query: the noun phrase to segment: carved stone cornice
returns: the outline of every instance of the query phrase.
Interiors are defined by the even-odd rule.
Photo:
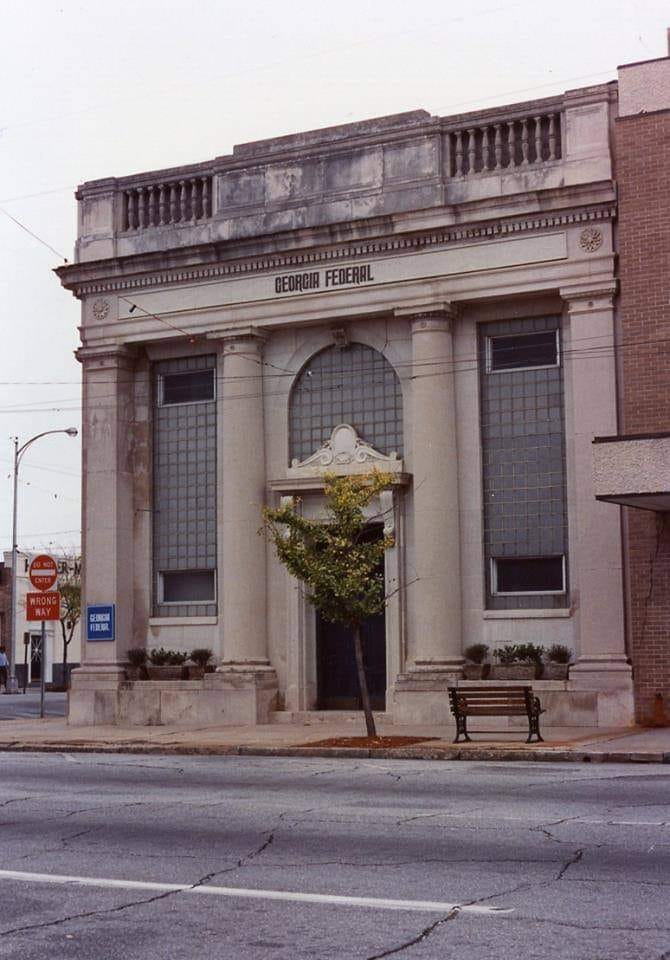
[[[354,241],[338,245],[283,254],[273,254],[215,263],[191,263],[164,269],[148,264],[140,275],[133,257],[128,257],[128,269],[133,271],[132,275],[76,280],[76,270],[86,271],[92,264],[75,264],[56,270],[62,283],[78,297],[104,293],[224,278],[238,278],[255,274],[304,269],[334,261],[341,262],[351,259],[416,252],[423,249],[475,240],[491,240],[512,235],[594,221],[606,221],[616,217],[616,206],[610,203],[591,208],[560,211],[436,229],[405,236],[386,237],[367,241]],[[175,254],[174,250],[156,251],[156,258]],[[123,261],[109,261],[114,270],[123,269]],[[197,255],[197,248],[191,248],[190,255]],[[104,270],[105,260],[98,265]]]

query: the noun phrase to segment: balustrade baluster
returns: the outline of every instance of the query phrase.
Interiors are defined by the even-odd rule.
[[[556,114],[553,113],[549,115],[549,133],[548,137],[549,145],[549,160],[553,160],[557,159],[556,152]]]
[[[512,167],[516,166],[515,136],[514,125],[514,121],[510,122],[507,122],[507,129],[508,162],[507,166]]]
[[[165,185],[161,183],[158,187],[159,195],[158,212],[159,210],[159,225],[161,226],[165,225],[166,202],[166,190]]]
[[[169,199],[169,223],[173,223],[177,222],[177,184],[174,182],[169,185],[170,194]]]
[[[495,167],[496,172],[502,168],[502,147],[501,124],[497,122],[494,126],[494,145]]]
[[[137,190],[138,212],[138,229],[144,229],[146,225],[146,214],[145,205],[144,188],[140,186]]]
[[[147,188],[148,204],[148,226],[154,226],[156,217],[156,198],[155,187],[151,186]]]
[[[468,146],[467,150],[468,156],[468,174],[472,174],[475,173],[475,155],[476,153],[475,128],[471,128],[467,130],[468,138]]]
[[[179,199],[179,222],[183,222],[187,216],[187,207],[186,180],[180,180],[179,183],[180,190]]]
[[[482,137],[482,171],[486,172],[489,168],[490,147],[489,140],[489,133],[490,127],[486,125],[481,129]]]
[[[136,227],[135,195],[134,190],[126,190],[127,202],[127,230],[134,230]]]
[[[199,217],[198,208],[198,193],[197,189],[198,181],[196,178],[192,178],[189,182],[190,193],[191,219],[195,223]]]
[[[207,218],[211,215],[209,208],[209,177],[202,177],[202,217]]]
[[[542,117],[537,115],[534,119],[535,125],[535,162],[539,164],[542,160],[542,133],[541,129]]]
[[[527,165],[529,162],[529,143],[528,120],[524,119],[522,122],[521,138],[522,158],[522,165]]]
[[[463,140],[462,131],[458,131],[456,134],[455,153],[455,176],[463,176]]]

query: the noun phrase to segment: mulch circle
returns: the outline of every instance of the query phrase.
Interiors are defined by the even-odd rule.
[[[384,749],[404,747],[432,740],[439,740],[439,737],[384,736],[371,737],[361,736],[357,737],[344,737],[325,739],[303,745],[307,747],[344,747],[372,749]]]

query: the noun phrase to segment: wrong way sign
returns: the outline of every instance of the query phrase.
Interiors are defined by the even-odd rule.
[[[26,595],[26,617],[27,621],[54,621],[60,619],[60,593],[57,591],[47,591],[45,592],[28,592]]]
[[[58,577],[58,570],[56,562],[54,558],[48,555],[37,555],[31,562],[29,568],[29,578],[32,585],[36,590],[49,591],[57,581]]]

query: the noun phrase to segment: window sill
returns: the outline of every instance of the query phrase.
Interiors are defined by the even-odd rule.
[[[218,616],[196,616],[192,617],[153,617],[149,618],[149,627],[166,626],[175,626],[196,625],[201,626],[218,624]]]
[[[554,609],[521,609],[499,610],[483,610],[483,618],[493,620],[510,619],[514,620],[527,619],[543,619],[566,618],[570,617],[572,613],[571,608],[558,608]]]

